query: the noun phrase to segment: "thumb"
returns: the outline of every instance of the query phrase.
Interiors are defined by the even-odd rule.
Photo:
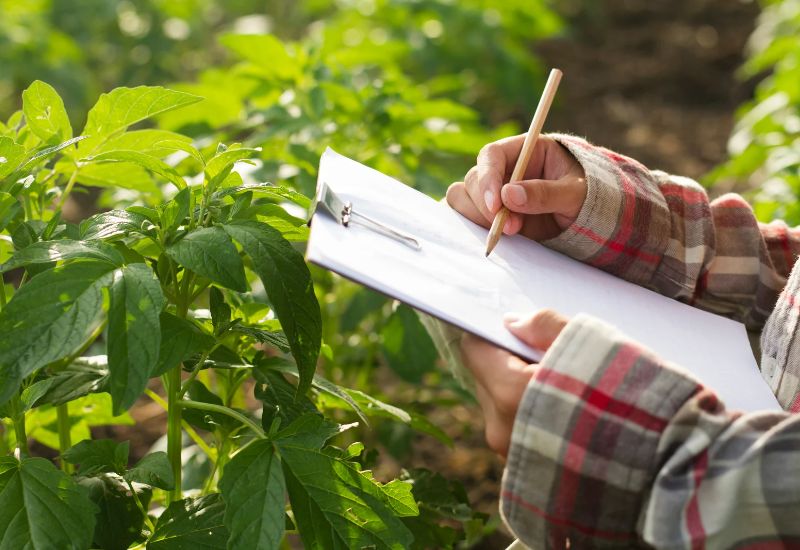
[[[573,218],[577,217],[585,197],[585,184],[582,179],[569,176],[556,180],[549,180],[535,179],[505,184],[501,190],[501,198],[503,203],[510,211],[525,214],[559,214]]]
[[[532,347],[545,351],[549,348],[567,323],[568,319],[555,311],[548,309],[543,309],[532,315],[522,316],[512,313],[507,314],[504,320],[506,328],[515,336]]]

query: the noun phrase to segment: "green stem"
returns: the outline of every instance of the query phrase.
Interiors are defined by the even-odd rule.
[[[71,192],[76,182],[79,170],[76,164],[76,167],[69,179],[64,191],[60,198],[58,206],[56,210],[59,211],[61,210],[63,206]]]
[[[4,279],[2,274],[0,274],[0,311],[6,306],[7,302],[7,297],[6,295]]]
[[[179,406],[185,408],[190,408],[220,413],[231,417],[237,420],[244,425],[248,427],[260,438],[265,439],[266,435],[261,427],[252,420],[234,410],[224,406],[210,403],[206,403],[189,400],[183,400],[179,402]]]
[[[73,473],[73,465],[65,461],[63,458],[64,453],[71,447],[70,420],[69,415],[68,406],[65,402],[64,404],[58,405],[56,409],[57,413],[57,420],[59,440],[60,461],[61,469],[67,474]]]
[[[208,457],[212,462],[216,462],[218,453],[211,448],[186,420],[182,419],[181,421],[181,425],[183,429],[195,443]],[[155,402],[161,406],[165,411],[168,410],[168,405],[166,401],[150,389],[145,389],[145,393]]]
[[[21,410],[21,406],[19,394],[15,394],[9,403],[12,420],[14,427],[19,453],[22,458],[29,456],[25,418],[25,412]]]
[[[155,531],[155,527],[151,520],[138,495],[136,491],[133,486],[132,482],[127,481],[128,486],[132,494],[136,504],[138,508],[143,515],[144,520],[152,535]]]
[[[175,488],[168,493],[168,503],[182,499],[181,482],[182,466],[181,462],[182,440],[181,424],[182,420],[180,402],[181,368],[179,364],[168,373],[167,397],[168,427],[167,431],[168,443],[168,456],[175,480]]]

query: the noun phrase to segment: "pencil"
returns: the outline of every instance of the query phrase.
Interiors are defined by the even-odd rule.
[[[536,109],[509,182],[522,181],[533,150],[542,128],[562,76],[562,71],[553,68],[550,73],[538,105]],[[488,257],[498,243],[510,211],[503,205],[495,216],[486,241],[486,256]]]

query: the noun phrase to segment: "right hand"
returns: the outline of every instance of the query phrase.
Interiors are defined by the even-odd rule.
[[[544,240],[555,237],[575,221],[586,197],[587,189],[584,170],[568,150],[551,138],[544,136],[538,138],[522,181],[504,185],[510,177],[524,141],[524,134],[507,138],[488,144],[482,148],[477,158],[477,164],[467,172],[463,182],[455,182],[448,188],[446,198],[450,206],[472,221],[486,227],[490,227],[495,215],[504,204],[510,212],[503,232],[510,235],[518,233],[535,240]]]

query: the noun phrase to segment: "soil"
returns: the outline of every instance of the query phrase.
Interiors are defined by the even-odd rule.
[[[674,0],[670,2],[647,0],[572,0],[559,3],[568,21],[568,34],[536,45],[535,51],[548,65],[561,68],[565,75],[558,93],[557,104],[548,119],[547,130],[573,133],[635,158],[649,166],[698,179],[724,158],[735,108],[752,94],[754,82],[740,82],[735,75],[758,11],[756,3],[736,0]],[[503,463],[485,446],[480,411],[474,406],[462,405],[430,409],[428,418],[456,440],[452,449],[427,436],[415,437],[411,457],[402,465],[427,467],[464,483],[474,507],[496,517]],[[112,430],[115,438],[131,439],[132,460],[140,458],[163,433],[166,419],[161,408],[147,400],[130,412],[138,424],[133,427],[117,427]],[[503,526],[476,547],[483,549],[503,548],[511,541]],[[378,479],[398,473],[400,465],[383,453],[383,460],[376,469]],[[520,125],[527,126],[529,114],[520,113]],[[113,436],[109,429],[95,436]]]

